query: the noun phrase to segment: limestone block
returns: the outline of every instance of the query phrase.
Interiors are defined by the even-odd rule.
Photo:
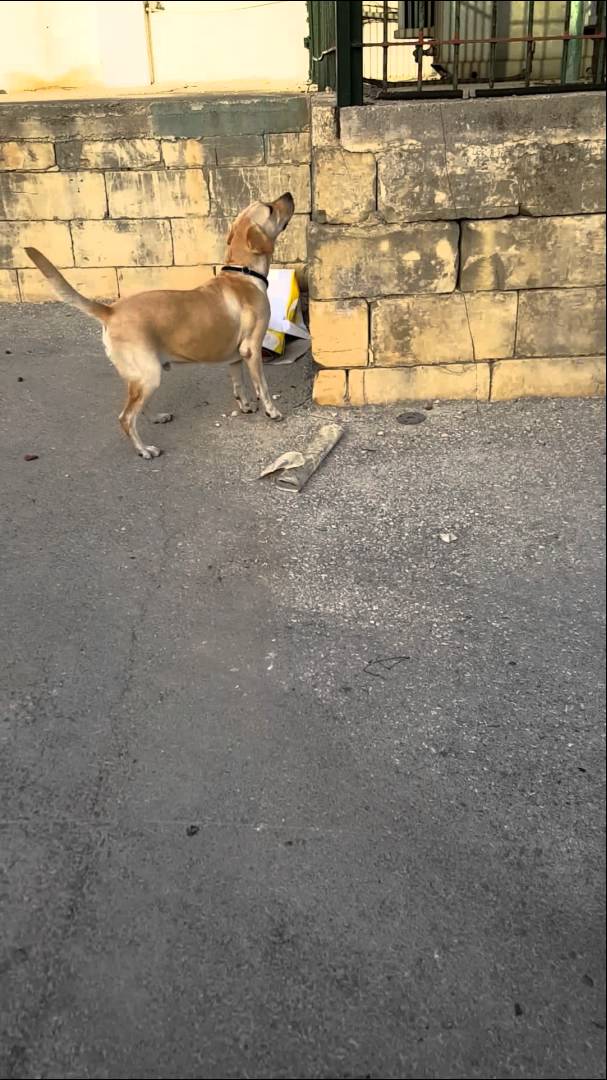
[[[519,294],[519,307],[516,349],[516,355],[520,357],[547,357],[597,355],[605,350],[606,320],[605,289],[599,287],[524,291]]]
[[[535,216],[604,212],[605,207],[605,140],[558,142],[530,139],[523,141],[514,136],[502,142],[478,142],[474,140],[457,141],[453,133],[447,133],[444,142],[424,145],[416,144],[390,149],[378,156],[378,210],[387,221],[462,218],[489,218],[515,215],[520,211]]]
[[[264,163],[264,143],[262,135],[244,135],[239,137],[163,140],[162,145],[164,161],[169,168],[188,168],[205,166],[246,164],[251,165]]]
[[[154,99],[149,104],[152,131],[166,138],[179,137],[211,138],[216,137],[240,137],[244,135],[307,130],[309,126],[309,101],[307,95],[282,93],[274,94],[263,93],[249,96],[229,94],[222,98],[215,94],[203,95],[197,94],[191,97],[166,97]]]
[[[378,300],[371,306],[371,347],[374,363],[379,366],[390,365],[396,366],[444,363],[473,360],[473,347],[466,313],[465,300],[462,294],[454,293],[449,295],[404,297],[394,297]]]
[[[403,101],[340,109],[340,141],[344,149],[359,152],[363,151],[382,152],[393,146],[421,145],[434,146],[445,141],[451,151],[466,145],[499,144],[537,140],[540,126],[543,141],[556,143],[570,138],[572,131],[581,141],[599,139],[604,132],[605,122],[604,92],[599,91],[587,93],[494,99],[473,99],[453,101]]]
[[[171,265],[173,261],[170,224],[164,220],[135,220],[76,221],[71,224],[75,260],[77,265],[94,267]]]
[[[471,293],[464,296],[468,320],[474,348],[474,359],[485,360],[512,357],[514,353],[517,322],[518,298],[516,293],[495,293]]]
[[[311,224],[308,236],[308,246],[311,296],[317,299],[333,299],[427,292],[452,292],[456,286],[457,276],[459,226],[453,222],[425,222],[399,226],[327,226]]]
[[[118,139],[111,141],[104,140],[94,141],[75,139],[57,143],[57,163],[62,170],[86,169],[132,169],[160,164],[160,145],[158,140],[143,138],[138,139]]]
[[[311,155],[310,132],[303,132],[271,133],[265,136],[265,148],[266,160],[268,164],[300,163],[309,163]]]
[[[19,302],[20,298],[17,275],[16,270],[10,270],[0,269],[0,302],[9,302],[14,303]]]
[[[264,140],[261,134],[246,135],[218,138],[213,141],[213,146],[209,148],[214,150],[216,164],[221,165],[254,165],[263,163],[265,156]]]
[[[338,147],[321,149],[314,152],[313,163],[314,187],[314,218],[319,222],[360,223],[376,211],[376,160],[372,153],[352,154]]]
[[[469,145],[460,147],[456,154],[446,153],[445,143],[442,137],[439,142],[394,148],[378,156],[378,210],[386,221],[396,222],[474,217],[488,218],[517,213],[519,204],[518,187],[511,146],[505,145]]]
[[[311,144],[316,149],[331,146],[339,146],[337,131],[337,111],[335,105],[323,98],[313,96],[311,100]]]
[[[106,301],[113,301],[117,299],[118,293],[115,268],[94,269],[68,268],[60,270],[70,284],[88,298]],[[36,268],[18,270],[21,297],[24,302],[46,302],[57,301],[57,296],[47,280]]]
[[[59,266],[73,266],[72,246],[69,225],[64,222],[45,221],[41,222],[0,222],[0,265],[7,267],[32,267],[31,262],[25,252],[25,247],[30,246],[38,248],[52,261]]]
[[[321,301],[310,300],[309,318],[313,357],[316,363],[322,366],[332,368],[345,368],[366,366],[368,362],[368,306],[366,300],[357,299],[353,300]]]
[[[126,98],[112,101],[108,108],[108,101],[104,99],[85,101],[76,101],[66,98],[54,101],[34,100],[2,106],[0,110],[0,139],[41,139],[56,143],[69,139],[111,140],[115,138],[136,138],[151,134],[150,105],[149,101]]]
[[[80,217],[103,218],[107,211],[105,188],[103,176],[95,173],[79,172],[75,173],[41,172],[9,172],[0,175],[0,216],[6,219],[27,221],[60,219],[67,220]]]
[[[23,170],[31,171],[46,170],[55,166],[55,149],[52,143],[47,142],[15,141],[0,142],[0,171]]]
[[[209,212],[209,200],[207,188],[202,170],[175,170],[161,171],[107,172],[106,177],[110,217],[116,218],[149,218],[201,216]]]
[[[339,115],[340,125],[340,143],[344,149],[354,152],[382,152],[392,146],[410,147],[413,151],[419,147],[444,145],[442,118],[439,102],[392,102],[388,104],[368,105],[342,108]]]
[[[272,201],[285,192],[290,191],[294,197],[296,213],[306,213],[310,211],[311,202],[310,183],[310,169],[308,165],[259,165],[261,166],[223,167],[209,169],[209,182],[213,212],[220,216],[233,218],[254,200]]]
[[[216,163],[216,159],[214,143],[191,138],[190,139],[162,140],[162,158],[167,168],[198,168]]]
[[[524,217],[490,221],[462,223],[462,255],[461,288],[465,291],[479,291],[600,285],[605,283],[605,219],[603,215],[538,218]]]
[[[605,395],[605,355],[592,357],[565,357],[530,359],[517,359],[496,361],[493,367],[491,390],[491,401],[497,401],[528,397],[600,397]]]
[[[238,136],[274,132],[292,132],[309,129],[309,97],[301,93],[266,93],[247,95],[198,94],[115,99],[108,104],[108,99],[41,101],[30,101],[3,106],[0,112],[0,139],[48,139],[55,142],[73,138],[108,140],[119,138],[157,137],[170,138]]]
[[[351,371],[349,375],[349,402],[353,405],[375,404],[386,405],[400,402],[432,399],[453,400],[488,400],[490,379],[488,363],[464,363],[462,364],[438,365],[382,369],[374,367],[361,371]]]
[[[227,238],[231,224],[231,219],[211,215],[203,218],[187,218],[175,219],[171,221],[175,261],[178,266],[222,263],[225,257]]]
[[[443,141],[424,150],[420,145],[399,147],[378,155],[377,168],[377,199],[378,211],[386,221],[397,222],[402,220],[451,219],[456,216],[446,172]]]
[[[484,190],[493,198],[499,194],[500,173],[510,185],[513,206],[519,204],[521,213],[542,216],[599,212],[604,209],[604,179],[601,173],[604,157],[605,122],[604,105],[596,94],[549,97],[491,99],[440,103],[450,173],[458,205],[465,209],[469,205],[471,217],[488,216],[477,203]],[[501,188],[505,196],[508,189],[506,185]],[[502,204],[507,207],[509,200],[505,197]]]
[[[318,372],[315,377],[313,387],[313,400],[315,404],[339,406],[346,404],[347,377],[345,371],[324,369]]]
[[[597,91],[580,94],[545,95],[442,101],[434,104],[439,107],[447,135],[460,142],[467,140],[503,142],[515,139],[524,141],[537,139],[539,131],[544,142],[559,141],[572,132],[582,140],[597,138],[605,126],[605,106],[604,93]]]
[[[307,234],[309,219],[307,215],[295,214],[291,220],[286,230],[278,237],[274,251],[272,261],[280,263],[293,262],[305,262],[307,257]]]
[[[522,213],[539,216],[591,213],[604,213],[606,205],[605,184],[605,142],[604,133],[600,139],[583,140],[578,137],[555,141],[535,140],[520,146],[520,155],[518,164],[520,209]]]
[[[478,304],[476,295],[467,297],[459,292],[448,295],[404,297],[393,297],[379,300],[372,305],[371,330],[371,345],[374,363],[380,366],[426,365],[488,359],[514,355],[517,302],[517,294],[499,293],[478,294],[482,301]]]

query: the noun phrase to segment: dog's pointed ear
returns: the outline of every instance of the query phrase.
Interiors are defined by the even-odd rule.
[[[253,224],[248,227],[246,238],[247,244],[251,251],[257,254],[268,255],[272,253],[273,249],[273,243],[258,225]]]

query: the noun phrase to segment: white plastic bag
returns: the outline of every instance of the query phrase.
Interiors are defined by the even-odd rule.
[[[289,363],[307,351],[310,335],[302,317],[300,294],[295,272],[291,269],[273,268],[269,272],[268,298],[271,308],[269,327],[263,342],[263,349],[273,354],[269,361],[278,362],[289,353]],[[288,338],[297,339],[291,343],[287,341]]]

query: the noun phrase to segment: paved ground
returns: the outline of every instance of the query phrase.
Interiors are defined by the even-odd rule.
[[[4,916],[4,1077],[211,1078],[604,1077],[604,933],[602,769],[603,645],[603,409],[593,401],[435,407],[419,427],[402,427],[393,411],[342,415],[347,432],[338,450],[299,498],[253,478],[275,452],[298,445],[322,418],[307,402],[304,371],[282,368],[270,374],[290,417],[282,426],[254,417],[232,419],[225,373],[194,369],[167,374],[157,404],[178,414],[175,424],[152,430],[167,454],[151,464],[137,460],[117,429],[121,387],[102,355],[97,328],[64,308],[3,309],[0,337],[2,407],[3,611]]]

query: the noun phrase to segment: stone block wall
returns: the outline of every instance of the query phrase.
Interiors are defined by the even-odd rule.
[[[592,395],[605,393],[605,102],[602,93],[453,101],[385,103],[341,110],[340,117],[322,100],[312,107],[312,220],[308,242],[311,332],[317,372],[313,394],[318,404],[378,404],[428,398],[496,400],[533,395]]]
[[[0,301],[53,300],[48,284],[24,255],[27,244],[41,248],[80,291],[107,300],[152,287],[192,288],[214,274],[222,259],[230,221],[253,198],[271,199],[288,187],[296,201],[296,215],[275,249],[276,264],[295,267],[304,289],[309,276],[311,341],[317,366],[314,400],[331,405],[375,403],[438,397],[495,400],[523,395],[603,394],[605,381],[605,102],[603,94],[591,92],[536,97],[385,103],[335,111],[327,95],[203,95],[133,99],[0,104]]]
[[[223,257],[230,220],[254,198],[272,199],[288,188],[294,195],[297,213],[274,252],[277,265],[294,266],[303,285],[306,281],[306,232],[311,208],[309,100],[305,95],[289,95],[172,97],[110,101],[17,103],[0,104],[0,301],[35,301],[55,299],[45,279],[29,262],[23,248],[35,245],[60,267],[73,285],[91,297],[111,300],[149,287],[192,288],[214,274]]]

